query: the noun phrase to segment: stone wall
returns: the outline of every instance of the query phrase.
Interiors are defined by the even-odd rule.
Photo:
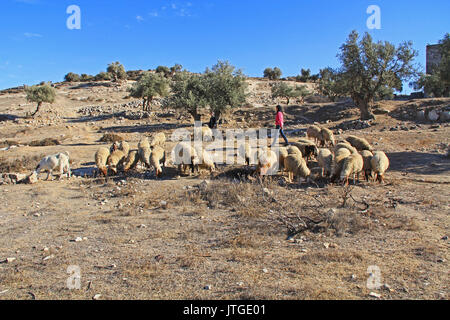
[[[426,59],[426,73],[431,75],[432,71],[433,65],[437,65],[440,63],[441,59],[440,49],[440,45],[436,44],[438,45],[429,45],[427,46]]]

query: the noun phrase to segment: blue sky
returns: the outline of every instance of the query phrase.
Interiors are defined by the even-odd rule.
[[[353,28],[363,33],[369,31],[376,40],[386,40],[396,44],[410,39],[420,54],[417,62],[425,67],[425,46],[442,39],[445,33],[450,31],[450,0],[419,1],[415,0],[341,0],[171,0],[2,0],[0,4],[0,89],[43,81],[61,81],[67,72],[95,74],[106,69],[107,64],[113,61],[121,61],[127,70],[154,68],[159,65],[171,66],[177,62],[193,72],[203,72],[207,66],[211,66],[219,59],[229,61],[250,76],[262,76],[264,68],[277,66],[281,68],[284,76],[298,75],[301,68],[309,68],[315,73],[325,66],[337,67],[338,63],[336,56],[339,48]],[[67,7],[74,4],[81,8],[81,30],[70,30],[66,27]],[[369,16],[366,12],[369,5],[378,5],[381,10],[381,30],[369,30],[365,24]]]

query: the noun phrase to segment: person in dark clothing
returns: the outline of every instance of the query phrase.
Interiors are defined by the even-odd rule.
[[[285,135],[283,130],[284,126],[284,116],[283,111],[281,105],[278,105],[276,108],[277,112],[276,119],[276,129],[279,129],[279,132],[285,141],[286,145],[290,145],[290,144],[286,136]]]
[[[213,111],[211,114],[210,122],[209,120],[208,127],[211,129],[216,129],[217,127],[217,120],[215,116],[215,114]]]

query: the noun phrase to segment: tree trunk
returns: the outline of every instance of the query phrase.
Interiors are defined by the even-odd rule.
[[[146,107],[147,99],[144,98],[143,101],[143,111],[146,111]]]
[[[361,103],[359,103],[358,106],[361,112],[361,120],[370,120],[375,119],[375,117],[373,113],[371,112],[371,108],[369,104],[365,102]]]
[[[287,104],[289,107],[290,100],[289,96],[287,99]]]
[[[40,110],[40,108],[42,104],[42,102],[39,102],[37,106],[37,108],[36,110],[32,115],[33,118]]]

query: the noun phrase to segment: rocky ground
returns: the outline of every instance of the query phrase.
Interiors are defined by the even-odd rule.
[[[169,135],[178,128],[189,128],[192,123],[190,116],[171,110],[162,110],[157,100],[152,112],[141,112],[140,102],[127,99],[126,85],[116,86],[105,83],[59,85],[57,99],[53,106],[45,105],[34,120],[26,117],[36,106],[26,102],[24,93],[20,91],[0,95],[0,256],[0,299],[169,299],[448,299],[450,160],[448,156],[450,131],[447,115],[450,110],[450,99],[427,99],[407,101],[382,101],[376,108],[377,119],[369,122],[358,121],[358,110],[348,101],[329,103],[317,98],[307,99],[305,104],[286,107],[286,127],[291,140],[303,135],[307,126],[315,122],[332,129],[340,139],[350,134],[365,137],[376,149],[385,151],[392,162],[384,184],[359,182],[347,189],[318,178],[316,184],[298,183],[289,184],[282,175],[261,182],[247,177],[248,169],[235,166],[222,166],[211,176],[205,173],[191,177],[178,177],[175,168],[169,167],[160,181],[141,169],[127,176],[114,177],[107,180],[89,176],[94,169],[94,152],[101,146],[110,145],[99,141],[107,132],[120,135],[135,147],[142,136],[162,131]],[[275,105],[283,101],[272,101],[268,81],[252,79],[249,88],[249,104],[231,115],[222,128],[273,128]],[[74,178],[57,181],[40,181],[32,185],[16,183],[32,171],[42,157],[62,151],[70,151]],[[307,222],[303,232],[287,240],[288,230],[294,226],[301,230],[301,221]],[[79,270],[80,288],[71,290],[74,280]],[[170,141],[165,148],[169,151],[175,144]]]

